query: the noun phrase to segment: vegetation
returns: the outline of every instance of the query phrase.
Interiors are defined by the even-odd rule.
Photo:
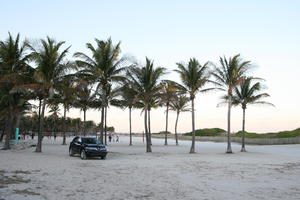
[[[168,120],[170,110],[176,112],[175,133],[176,144],[178,145],[177,130],[179,114],[183,112],[191,111],[192,132],[185,134],[193,136],[190,153],[195,153],[195,135],[205,136],[220,135],[226,131],[219,129],[211,129],[195,130],[195,107],[194,102],[197,94],[209,91],[214,89],[218,89],[226,92],[223,98],[224,102],[228,104],[228,112],[227,135],[228,139],[227,152],[232,154],[230,136],[230,114],[232,105],[241,105],[244,111],[247,104],[268,104],[260,99],[268,96],[268,93],[260,93],[261,88],[260,83],[252,83],[250,78],[245,76],[250,66],[250,61],[243,61],[238,54],[231,58],[220,58],[220,65],[212,68],[209,61],[202,66],[196,58],[191,58],[188,63],[178,63],[175,71],[180,77],[180,84],[174,81],[163,79],[167,71],[164,67],[154,67],[154,62],[146,57],[145,63],[139,65],[137,61],[131,61],[121,55],[121,43],[114,44],[110,38],[106,40],[95,39],[95,45],[85,43],[90,55],[80,52],[74,53],[73,58],[69,56],[69,47],[64,47],[65,41],[57,41],[50,37],[40,39],[38,43],[32,44],[28,41],[20,42],[19,33],[15,38],[9,33],[8,38],[0,42],[0,140],[5,136],[5,149],[10,149],[9,142],[17,126],[26,132],[30,131],[38,133],[38,140],[35,152],[42,152],[42,142],[44,134],[55,133],[61,133],[64,137],[62,144],[66,144],[66,132],[73,132],[84,135],[98,131],[100,132],[100,139],[105,145],[107,141],[107,131],[114,131],[113,127],[107,127],[108,106],[116,106],[123,109],[128,108],[129,112],[129,125],[130,141],[128,145],[132,145],[131,116],[132,109],[140,109],[144,114],[144,130],[146,137],[146,152],[151,152],[151,109],[165,106],[166,112],[165,130],[158,134],[165,134],[165,145],[168,144],[169,127]],[[93,121],[86,121],[86,116],[89,109],[101,110],[101,121],[97,127]],[[76,108],[82,110],[84,115],[82,123],[80,118],[70,119],[67,115],[70,108]],[[38,111],[34,113],[35,104],[38,104]]]
[[[181,112],[186,112],[191,111],[188,104],[189,102],[189,98],[184,95],[180,94],[182,95],[177,96],[171,101],[170,105],[170,109],[174,111],[176,111],[177,116],[176,114],[175,131],[175,140],[177,146],[178,144],[178,140],[177,127],[178,123],[179,115]]]
[[[181,63],[177,63],[178,69],[174,70],[180,75],[181,81],[183,85],[177,84],[182,91],[189,94],[189,97],[191,101],[192,107],[192,111],[191,109],[192,115],[192,144],[190,149],[190,153],[195,153],[195,129],[194,100],[196,96],[196,93],[201,92],[205,92],[209,90],[210,89],[203,89],[203,87],[207,85],[206,84],[210,82],[209,77],[208,66],[208,62],[206,62],[203,66],[194,58],[192,58],[187,65]]]
[[[300,137],[300,128],[297,129],[289,131],[283,131],[271,133],[252,133],[240,131],[235,134],[234,136],[237,137],[243,137],[243,135],[247,138],[287,138],[296,137]]]
[[[146,57],[146,63],[144,66],[140,67],[136,65],[130,67],[127,73],[127,77],[129,78],[129,83],[134,90],[135,90],[137,94],[136,98],[141,101],[143,105],[144,117],[144,124],[146,139],[146,152],[152,152],[151,145],[151,141],[150,118],[150,111],[154,104],[159,92],[161,89],[160,78],[165,74],[165,68],[160,67],[154,68],[153,62]]]
[[[242,61],[239,54],[233,57],[228,59],[225,56],[224,58],[220,57],[220,66],[215,66],[214,71],[213,69],[212,75],[215,79],[215,84],[217,85],[217,89],[226,92],[228,105],[227,122],[227,148],[226,153],[232,153],[231,142],[231,111],[233,94],[233,90],[246,78],[246,74],[250,67],[250,61]]]
[[[65,117],[67,118],[56,116],[54,120],[53,114],[48,116],[45,116],[44,121],[44,129],[43,134],[44,136],[48,136],[56,134],[57,135],[62,136],[66,133],[70,133],[75,134],[77,135],[82,134],[82,128],[85,124],[86,129],[86,133],[90,134],[91,135],[96,133],[99,129],[99,125],[97,125],[92,121],[86,121],[86,123],[85,123],[79,118],[73,118]],[[37,134],[39,128],[38,123],[38,118],[39,120],[38,114],[34,113],[36,114],[30,115],[26,115],[20,118],[19,129],[20,127],[20,134],[24,134],[28,135],[34,133],[36,136],[36,132]]]
[[[206,128],[204,129],[199,129],[195,130],[195,135],[198,136],[223,136],[226,132],[225,130],[218,128]],[[183,135],[187,136],[191,136],[192,134],[192,132],[188,132],[190,133],[186,133]]]
[[[260,93],[263,88],[260,82],[257,82],[253,84],[252,83],[255,79],[251,77],[249,77],[242,81],[240,85],[234,89],[233,104],[234,105],[236,106],[241,105],[243,112],[242,131],[244,134],[245,130],[245,113],[248,105],[257,105],[255,104],[264,105],[270,105],[274,105],[270,103],[262,100],[263,98],[268,97],[269,97],[269,94],[265,93]],[[241,152],[246,152],[245,145],[245,137],[243,133],[242,140],[242,145]]]

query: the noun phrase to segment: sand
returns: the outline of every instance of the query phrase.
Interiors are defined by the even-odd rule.
[[[0,151],[0,199],[11,200],[26,200],[45,199],[49,200],[84,199],[168,199],[206,199],[210,200],[239,199],[264,199],[269,200],[276,199],[287,200],[300,199],[300,145],[252,146],[247,146],[248,153],[240,153],[240,144],[233,144],[234,154],[225,154],[226,143],[196,142],[196,154],[188,154],[190,146],[190,141],[181,141],[179,146],[174,146],[174,140],[170,140],[168,146],[163,146],[163,139],[153,139],[153,153],[145,153],[145,146],[140,138],[134,138],[134,146],[128,146],[128,137],[120,137],[120,143],[110,143],[108,147],[109,153],[106,160],[94,159],[82,160],[78,157],[68,157],[68,146],[61,145],[61,138],[57,138],[56,142],[46,138],[43,143],[43,153],[34,153],[34,148],[19,149],[8,151]],[[69,142],[73,138],[67,138]]]

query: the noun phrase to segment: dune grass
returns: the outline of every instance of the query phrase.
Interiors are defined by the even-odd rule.
[[[198,136],[220,136],[224,135],[224,134],[226,131],[222,129],[218,128],[206,128],[204,129],[199,129],[195,130],[195,135]],[[189,132],[182,135],[188,136],[191,136],[192,134],[192,132]]]
[[[300,135],[300,128],[297,129],[289,131],[283,131],[271,133],[265,133],[261,134],[248,132],[245,132],[245,137],[250,138],[284,138],[299,137]],[[242,131],[240,131],[233,136],[237,137],[242,137]]]

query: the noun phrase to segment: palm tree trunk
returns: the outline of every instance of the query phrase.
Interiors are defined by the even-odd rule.
[[[10,141],[13,130],[12,125],[13,127],[12,120],[13,120],[12,117],[12,113],[11,108],[9,111],[8,118],[6,126],[6,130],[5,133],[6,131],[5,143],[3,149],[3,150],[7,150],[10,149]]]
[[[63,129],[63,141],[62,145],[66,145],[66,114],[67,110],[65,104],[64,107],[64,114],[63,121],[64,119],[63,127],[64,131]]]
[[[178,145],[178,141],[177,128],[178,121],[179,115],[179,111],[177,111],[177,113],[175,125],[175,137],[176,145]]]
[[[147,113],[147,107],[145,110],[144,121],[145,129],[146,143],[146,152],[152,152],[151,147],[149,134],[147,126],[147,115],[148,111]]]
[[[0,142],[4,141],[3,140],[3,139],[5,132],[3,127],[2,132],[0,136]]]
[[[39,125],[38,140],[36,148],[36,152],[38,152],[38,153],[42,152],[42,148],[43,132],[43,128],[44,116],[46,103],[46,99],[43,100],[42,111],[40,109],[40,104],[39,107],[39,116],[40,114],[39,121]],[[40,99],[40,103],[41,105],[41,101]]]
[[[195,153],[195,124],[194,119],[195,121],[194,110],[194,98],[191,99],[192,103],[192,143],[190,151],[190,153]]]
[[[169,103],[167,103],[167,104],[166,108],[167,106],[166,113],[166,123],[165,138],[165,145],[168,145],[167,138],[168,140],[167,136],[168,138],[168,117]]]
[[[241,152],[246,152],[245,145],[245,110],[243,107],[243,115],[242,130],[242,145]]]
[[[152,145],[152,141],[151,128],[151,123],[150,110],[151,110],[149,107],[148,112],[148,132],[150,145]]]
[[[104,117],[104,107],[102,107],[101,110],[101,117],[100,132],[100,140],[102,144],[104,144],[103,141],[104,143],[103,138],[103,131]]]
[[[227,149],[226,153],[232,153],[231,142],[231,134],[230,136],[231,130],[230,128],[231,124],[231,110],[232,100],[232,96],[230,95],[228,95],[228,110],[227,121],[228,119],[227,123],[228,121],[227,126]]]
[[[130,140],[129,144],[131,147],[132,143],[132,133],[131,120],[131,107],[129,107],[129,128]]]
[[[86,136],[86,109],[84,108],[83,110],[84,114],[84,118],[83,131],[83,135]]]
[[[105,120],[104,131],[105,145],[107,145],[107,105],[105,108]]]

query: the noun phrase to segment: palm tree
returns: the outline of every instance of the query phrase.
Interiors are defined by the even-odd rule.
[[[154,65],[152,61],[147,58],[146,59],[146,63],[143,67],[133,66],[129,67],[129,71],[127,72],[127,76],[132,87],[137,93],[137,99],[139,100],[143,103],[144,107],[144,123],[146,139],[146,152],[152,152],[151,145],[151,141],[149,128],[150,117],[147,115],[150,113],[146,112],[150,109],[150,104],[152,99],[156,96],[161,88],[160,80],[162,76],[165,72],[165,68],[160,67],[154,68]]]
[[[152,134],[151,129],[151,109],[154,108],[158,108],[160,106],[159,95],[158,93],[157,95],[153,96],[150,100],[148,106],[147,114],[148,116],[148,133],[149,137],[150,145],[152,145],[152,136],[151,132]]]
[[[75,53],[74,56],[79,59],[76,61],[77,65],[83,69],[80,72],[88,81],[94,85],[96,83],[95,87],[98,94],[102,93],[103,103],[101,109],[101,132],[100,139],[103,143],[103,130],[104,120],[105,122],[107,117],[105,114],[107,110],[108,104],[107,106],[108,98],[109,94],[106,92],[109,92],[112,85],[112,83],[122,80],[125,78],[119,74],[126,69],[123,66],[126,60],[125,58],[120,58],[120,41],[117,45],[113,45],[112,41],[110,38],[106,41],[95,39],[97,45],[95,48],[91,43],[87,43],[86,46],[92,53],[92,57],[80,52]]]
[[[56,123],[58,121],[60,108],[59,107],[58,103],[54,103],[48,106],[50,107],[49,114],[50,114],[49,116],[51,123],[51,127],[53,135],[54,134],[57,128]]]
[[[250,61],[242,61],[239,54],[227,59],[225,56],[224,58],[220,57],[220,66],[218,67],[215,66],[214,70],[211,75],[215,78],[215,84],[217,85],[217,89],[224,91],[226,91],[228,98],[228,104],[227,125],[227,149],[226,153],[232,153],[231,142],[231,135],[230,137],[231,131],[230,127],[231,125],[231,120],[230,122],[231,115],[232,99],[234,87],[235,89],[245,78],[246,72],[249,70],[250,66]]]
[[[190,153],[195,153],[195,126],[194,105],[194,100],[197,93],[198,92],[204,92],[210,90],[208,89],[202,89],[206,84],[210,82],[209,77],[208,67],[209,63],[207,62],[203,65],[200,64],[197,59],[193,58],[192,57],[187,65],[181,63],[177,63],[178,68],[179,69],[175,70],[180,76],[183,85],[181,86],[182,90],[186,92],[190,95],[190,99],[192,104],[192,143],[190,151]]]
[[[174,84],[171,83],[173,82],[165,81],[164,81],[162,85],[162,89],[160,95],[160,99],[161,103],[165,104],[166,108],[166,121],[165,138],[165,145],[169,144],[168,143],[167,141],[168,127],[168,117],[170,102],[174,99],[176,95],[177,89]]]
[[[180,112],[187,112],[192,110],[188,108],[189,98],[184,95],[179,95],[170,102],[170,110],[176,111],[177,117],[176,115],[175,130],[175,137],[176,145],[178,145],[178,141],[177,128],[178,120]]]
[[[36,149],[36,152],[42,152],[43,125],[42,127],[44,117],[45,109],[48,100],[54,93],[55,86],[61,77],[65,75],[69,65],[64,64],[66,63],[65,58],[70,47],[67,48],[60,52],[61,48],[65,41],[57,42],[49,37],[47,37],[46,40],[42,39],[40,41],[41,46],[39,48],[35,48],[30,45],[27,45],[32,49],[31,57],[37,66],[35,74],[35,78],[37,83],[33,85],[34,88],[38,88],[41,94],[40,98],[43,102],[42,104],[41,119],[39,123],[38,141]]]
[[[115,100],[112,104],[118,107],[124,108],[128,108],[129,112],[129,133],[130,139],[129,144],[131,147],[132,143],[132,129],[131,116],[132,108],[138,107],[139,103],[136,97],[137,97],[137,93],[128,82],[129,81],[125,81],[123,85],[120,89],[120,93],[121,99],[119,100]]]
[[[246,152],[245,145],[245,112],[247,108],[247,105],[253,105],[257,104],[264,105],[269,105],[274,106],[274,105],[268,102],[264,101],[262,101],[263,98],[271,96],[267,93],[260,93],[260,92],[263,88],[260,82],[256,82],[252,84],[252,83],[254,79],[250,77],[248,77],[240,83],[240,85],[234,89],[234,94],[232,98],[232,104],[236,106],[241,105],[243,111],[242,132],[242,146],[241,150],[242,152]]]
[[[62,77],[61,78],[58,83],[57,82],[56,88],[60,97],[60,102],[63,106],[64,111],[63,118],[64,123],[63,132],[63,141],[62,145],[66,145],[66,121],[65,123],[66,118],[66,114],[73,104],[73,103],[75,100],[75,92],[76,88],[74,85],[74,76],[71,74],[70,74]]]
[[[80,108],[81,112],[82,110],[84,115],[83,130],[82,130],[84,137],[86,134],[86,113],[88,109],[92,107],[93,103],[92,91],[90,87],[88,85],[86,81],[79,80],[75,80],[78,81],[78,85],[76,87],[76,99],[74,102],[74,107],[79,108]]]
[[[2,114],[6,113],[5,114],[6,118],[6,139],[4,149],[9,149],[10,147],[9,141],[13,132],[16,122],[15,116],[17,116],[21,113],[16,113],[16,111],[22,112],[22,107],[26,110],[27,101],[30,99],[22,92],[15,89],[22,85],[26,84],[32,80],[32,75],[34,70],[28,65],[29,56],[26,52],[27,47],[25,43],[20,44],[20,38],[19,33],[15,39],[9,32],[9,37],[4,41],[0,41],[0,98],[0,107],[3,107]]]

